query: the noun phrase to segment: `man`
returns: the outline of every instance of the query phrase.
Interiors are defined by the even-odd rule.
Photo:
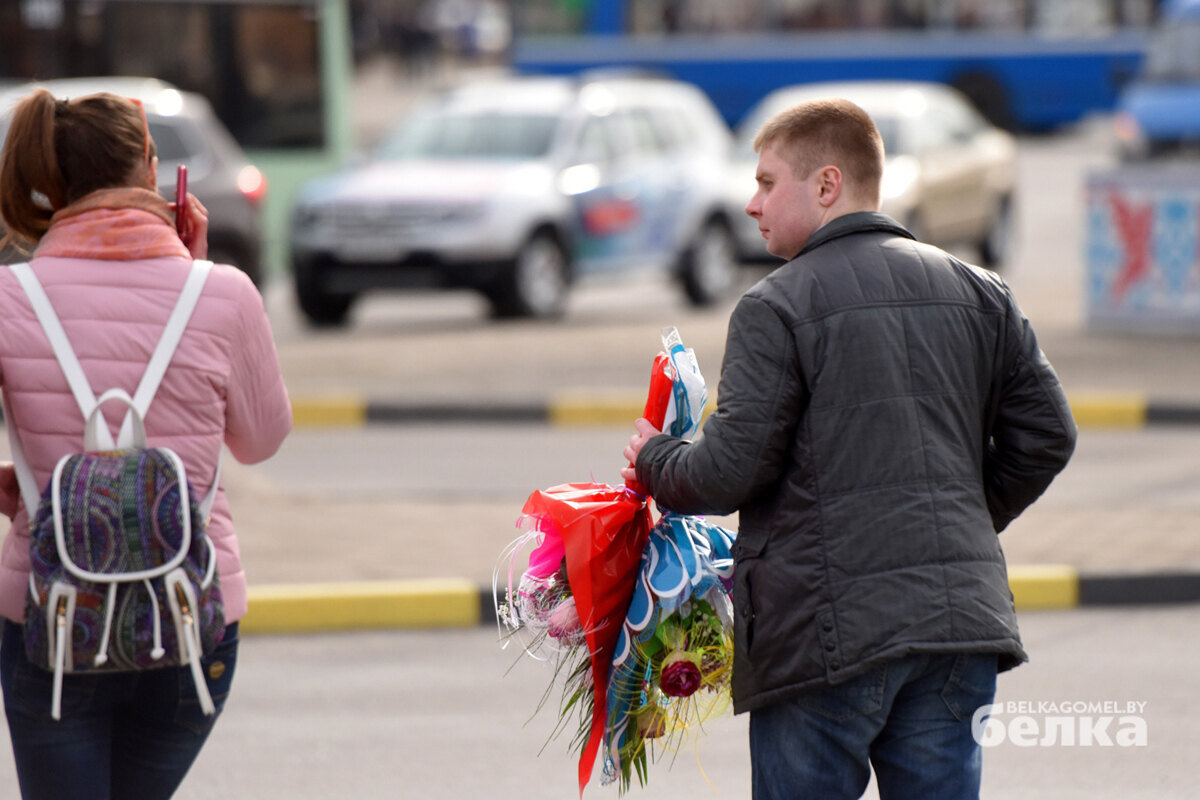
[[[1073,453],[1076,431],[1064,394],[1029,325],[1001,279],[922,243],[879,211],[883,156],[882,140],[870,118],[852,102],[829,100],[797,105],[769,121],[756,138],[758,189],[745,210],[757,220],[771,254],[791,260],[745,293],[731,316],[716,409],[693,444],[660,434],[643,419],[624,454],[660,506],[685,514],[740,514],[736,547],[734,703],[737,713],[748,711],[755,800],[859,798],[874,766],[882,798],[977,798],[982,754],[971,733],[972,714],[993,700],[997,673],[1025,660],[997,533],[1042,493]]]

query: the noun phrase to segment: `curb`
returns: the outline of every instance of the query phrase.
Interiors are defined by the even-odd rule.
[[[273,585],[254,588],[249,591],[249,611],[241,622],[241,632],[256,634],[287,634],[379,629],[465,628],[496,624],[492,588],[464,579],[425,580]],[[1038,565],[1010,567],[1009,579],[1017,611],[1057,610],[1103,606],[1137,606],[1200,603],[1200,572],[1116,573],[1080,573],[1071,566]]]
[[[633,392],[610,392],[577,390],[553,395],[545,401],[518,401],[483,404],[446,401],[378,402],[351,395],[297,397],[292,400],[294,423],[297,428],[333,428],[356,427],[370,424],[459,423],[475,424],[538,423],[566,427],[601,426],[628,426],[643,413],[644,398]],[[1080,428],[1133,429],[1154,426],[1183,426],[1200,425],[1200,404],[1157,401],[1137,395],[1082,393],[1070,395],[1070,405]],[[706,413],[715,409],[715,401],[710,399]]]

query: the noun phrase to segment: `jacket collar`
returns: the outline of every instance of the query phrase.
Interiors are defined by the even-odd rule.
[[[836,218],[820,228],[812,235],[798,254],[797,258],[828,242],[845,236],[867,232],[888,232],[911,239],[916,239],[913,235],[897,222],[887,215],[877,212],[853,212]]]

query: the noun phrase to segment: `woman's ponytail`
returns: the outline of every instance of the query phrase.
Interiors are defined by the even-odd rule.
[[[0,215],[9,229],[3,242],[36,243],[48,228],[53,212],[67,203],[67,188],[59,167],[56,149],[56,129],[58,117],[69,112],[66,103],[60,103],[46,89],[38,89],[18,103],[15,107],[0,163]]]

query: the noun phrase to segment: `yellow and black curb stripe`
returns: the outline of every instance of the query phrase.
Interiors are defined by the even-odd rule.
[[[249,608],[239,627],[245,633],[308,633],[340,630],[468,627],[480,624],[482,604],[479,584],[463,579],[428,579],[424,580],[289,584],[251,587],[248,593]]]
[[[546,401],[523,402],[519,401],[473,402],[439,401],[391,403],[370,401],[356,396],[321,396],[292,398],[294,421],[298,428],[356,427],[369,424],[538,423],[564,427],[628,426],[642,414],[644,400],[632,392],[576,392],[558,393]],[[1134,429],[1152,426],[1179,426],[1200,425],[1200,404],[1154,401],[1138,395],[1084,393],[1070,396],[1071,407],[1080,428]],[[706,414],[715,408],[715,401],[710,399]]]
[[[352,630],[395,629],[465,628],[496,624],[492,590],[465,579],[423,580],[280,585],[251,588],[248,611],[240,628],[245,633],[313,633]],[[1083,574],[1068,565],[1011,566],[1008,577],[1018,611],[1061,610],[1082,607],[1200,603],[1200,572],[1165,572],[1125,574]]]

